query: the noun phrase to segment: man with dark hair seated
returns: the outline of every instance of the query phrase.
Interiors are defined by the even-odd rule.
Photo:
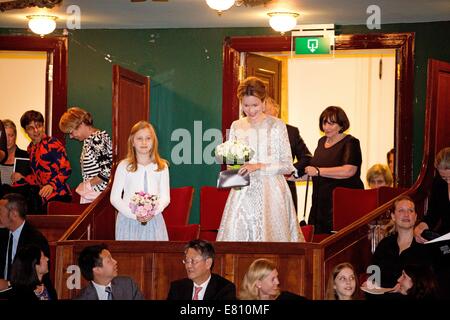
[[[78,263],[84,278],[90,283],[84,288],[76,299],[79,300],[143,300],[144,298],[136,283],[130,277],[120,276],[117,275],[117,261],[113,259],[105,244],[89,246],[83,249],[78,258]]]
[[[218,275],[211,272],[214,263],[215,251],[211,243],[204,240],[197,239],[189,242],[185,247],[185,256],[182,262],[185,266],[188,278],[175,281],[171,283],[167,300],[236,300],[236,289],[234,284],[228,280]]]
[[[26,200],[21,194],[12,193],[4,196],[0,201],[0,225],[4,227],[0,229],[0,289],[7,284],[6,280],[10,280],[11,272],[11,268],[16,254],[22,247],[33,244],[39,247],[46,257],[50,257],[50,251],[48,241],[42,233],[26,221],[27,209],[28,211]],[[43,283],[48,287],[52,287],[48,273],[44,276]]]

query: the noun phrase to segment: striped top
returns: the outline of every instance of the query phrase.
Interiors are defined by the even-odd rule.
[[[80,158],[81,170],[83,181],[89,180],[97,176],[104,181],[100,184],[93,186],[94,191],[102,192],[106,187],[110,177],[112,164],[112,144],[111,139],[106,131],[96,131],[84,140],[83,146]]]

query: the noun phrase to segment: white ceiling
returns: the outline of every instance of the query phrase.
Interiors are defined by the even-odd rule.
[[[132,3],[128,0],[64,0],[61,5],[49,11],[58,16],[58,28],[66,27],[66,11],[69,5],[77,5],[81,12],[81,28],[105,28],[109,29],[132,28],[199,28],[222,27],[268,27],[267,13],[273,11],[288,10],[300,13],[298,24],[334,23],[339,25],[360,24],[365,24],[369,14],[365,12],[370,4],[377,4],[381,10],[381,23],[405,23],[439,21],[450,21],[450,0],[444,0],[309,0],[272,0],[267,6],[245,7],[233,7],[220,16],[214,11],[208,7],[205,0],[170,0],[166,2],[154,2],[150,0],[144,2]],[[0,27],[7,27],[22,28],[26,27],[26,15],[44,11],[36,7],[32,8],[0,12]]]

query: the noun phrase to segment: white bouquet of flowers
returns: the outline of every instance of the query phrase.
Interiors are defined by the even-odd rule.
[[[217,146],[215,150],[216,158],[220,163],[224,163],[230,165],[235,168],[238,168],[246,162],[250,160],[254,154],[254,150],[245,144],[237,140],[229,140]]]
[[[249,174],[243,175],[238,174],[239,169],[244,163],[249,161],[254,156],[254,150],[242,142],[235,140],[229,140],[217,146],[215,150],[216,158],[218,162],[227,164],[231,169],[220,172],[217,183],[217,188],[233,188],[236,190],[240,190],[241,188],[250,184],[250,178]]]
[[[147,218],[155,215],[159,198],[157,195],[151,195],[142,191],[141,192],[137,192],[131,197],[130,201],[129,206],[134,214],[138,217]],[[148,222],[141,222],[142,225],[146,225]]]

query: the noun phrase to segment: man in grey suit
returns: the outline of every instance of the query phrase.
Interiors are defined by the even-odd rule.
[[[80,295],[75,299],[80,300],[143,300],[144,298],[136,283],[130,277],[118,276],[117,261],[113,259],[105,244],[89,246],[83,249],[79,256],[78,263],[83,277],[90,282],[86,287],[82,289]]]

